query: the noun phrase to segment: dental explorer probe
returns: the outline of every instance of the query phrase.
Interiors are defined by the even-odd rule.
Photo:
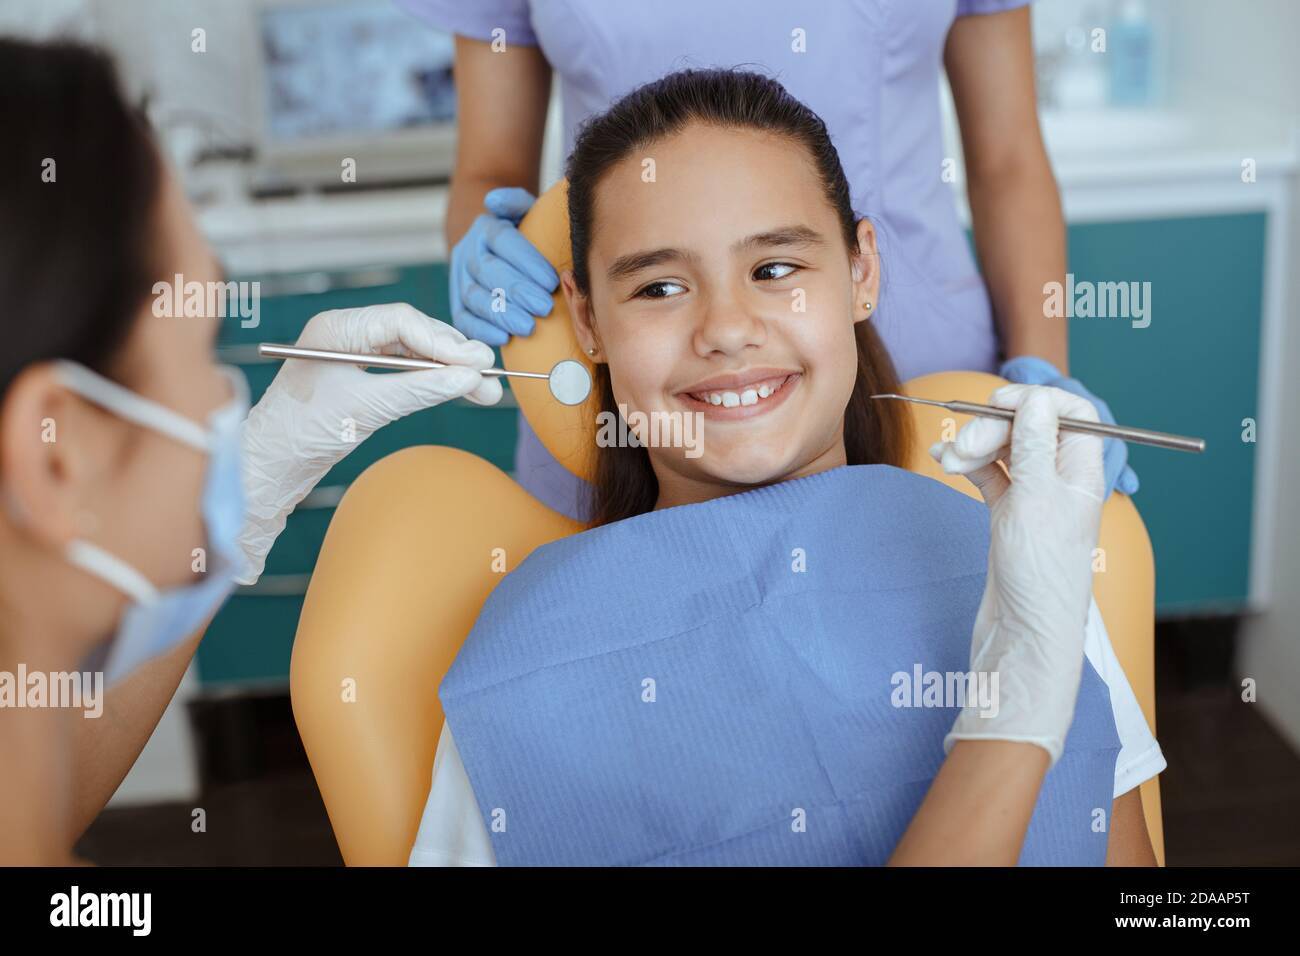
[[[260,343],[259,354],[265,357],[287,359],[306,359],[402,370],[416,370],[444,368],[449,364],[426,359],[374,353],[350,353],[265,343]],[[585,401],[591,390],[591,376],[581,362],[566,359],[556,363],[549,373],[526,372],[494,368],[479,370],[482,375],[516,377],[547,380],[552,394],[563,405],[577,405]]]
[[[1182,451],[1197,453],[1205,451],[1205,439],[1184,436],[1151,430],[1062,417],[1058,419],[1059,427],[1064,430],[1120,439],[1125,441]],[[895,399],[940,407],[963,414],[1013,421],[1015,416],[1014,410],[982,404],[959,401],[940,401],[890,393],[869,396],[873,399]]]

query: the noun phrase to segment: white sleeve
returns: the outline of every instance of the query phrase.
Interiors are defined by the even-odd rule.
[[[488,832],[481,815],[469,780],[447,724],[444,719],[433,766],[431,787],[415,842],[408,861],[409,866],[495,866],[496,862]]]
[[[1115,654],[1096,602],[1092,599],[1085,628],[1085,654],[1108,687],[1115,721],[1122,748],[1116,760],[1114,799],[1164,770],[1167,764],[1159,745],[1150,731],[1144,715]]]

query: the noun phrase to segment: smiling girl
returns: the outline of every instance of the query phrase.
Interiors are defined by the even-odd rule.
[[[692,457],[676,446],[597,447],[593,527],[539,547],[495,588],[439,691],[446,714],[412,864],[828,864],[897,862],[1149,863],[1153,860],[1136,786],[1164,766],[1090,599],[1090,568],[1102,497],[1100,442],[1055,430],[1057,414],[1090,417],[1085,403],[1056,390],[1013,385],[998,402],[1019,409],[1014,431],[983,424],[943,453],[981,487],[994,519],[975,501],[901,468],[911,436],[902,410],[868,398],[899,387],[870,319],[884,280],[872,223],[855,217],[836,152],[820,119],[772,80],[752,72],[684,70],[637,89],[582,128],[567,167],[573,269],[561,277],[578,341],[595,361],[601,412],[702,415],[705,454]],[[967,708],[906,711],[888,700],[889,675],[919,663],[938,671],[991,670],[1003,676],[999,713],[990,718]],[[808,552],[809,568],[790,568],[789,555]]]
[[[632,93],[580,136],[567,170],[574,269],[561,277],[581,345],[597,359],[597,385],[604,409],[702,413],[708,454],[692,459],[660,450],[610,448],[598,453],[594,525],[604,524],[657,508],[703,501],[741,489],[808,475],[846,464],[903,464],[910,438],[903,408],[871,404],[869,395],[898,390],[895,370],[869,318],[882,283],[873,225],[854,215],[837,154],[818,116],[758,74],[685,72]],[[708,112],[730,86],[741,102],[728,125],[690,115]],[[609,131],[639,130],[639,142],[610,140]]]

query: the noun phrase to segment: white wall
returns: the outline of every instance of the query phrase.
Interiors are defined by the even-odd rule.
[[[1235,103],[1252,110],[1279,112],[1296,117],[1300,95],[1300,60],[1296,47],[1300,39],[1300,4],[1290,0],[1174,0],[1175,15],[1171,20],[1171,76],[1179,101],[1191,107],[1202,101]]]
[[[193,131],[202,146],[248,143],[254,138],[248,120],[249,72],[254,55],[250,0],[89,0],[97,6],[103,41],[118,54],[118,62],[129,90],[135,95],[148,93],[151,103],[151,117],[166,139],[182,128]],[[192,31],[204,30],[205,52],[192,50]]]
[[[18,36],[39,39],[61,36],[72,36],[83,39],[94,39],[97,35],[95,0],[8,0],[0,6],[0,35]]]
[[[251,140],[247,108],[251,34],[249,28],[253,0],[5,0],[0,5],[0,34],[42,38],[64,35],[101,42],[115,53],[123,80],[131,98],[149,97],[151,117],[169,148],[174,138],[199,147],[245,143]],[[206,53],[192,50],[192,31],[198,27],[206,31]]]
[[[1300,483],[1300,353],[1300,260],[1285,264],[1288,286],[1283,298],[1282,373],[1276,422],[1259,423],[1268,440],[1279,444],[1272,457],[1281,506],[1274,517],[1274,545],[1268,563],[1271,598],[1269,610],[1244,622],[1237,664],[1238,676],[1256,679],[1261,711],[1300,749],[1300,595],[1300,509],[1295,502]],[[1178,0],[1171,69],[1183,102],[1216,101],[1247,110],[1273,113],[1279,122],[1300,129],[1300,59],[1295,48],[1300,36],[1300,5],[1291,0],[1253,0],[1249,3],[1229,3],[1222,0]],[[1300,249],[1300,202],[1294,203],[1288,223],[1292,249]]]
[[[1276,422],[1272,423],[1269,439],[1280,444],[1275,460],[1281,507],[1275,517],[1274,546],[1268,560],[1271,588],[1271,604],[1267,611],[1248,619],[1243,626],[1237,661],[1238,677],[1252,678],[1257,682],[1259,705],[1264,713],[1290,741],[1293,747],[1300,751],[1300,657],[1300,507],[1295,504],[1300,483],[1300,381],[1300,262],[1289,262],[1289,285],[1285,300],[1286,317],[1281,362],[1284,372]],[[1300,200],[1293,205],[1289,226],[1294,249],[1300,236]]]

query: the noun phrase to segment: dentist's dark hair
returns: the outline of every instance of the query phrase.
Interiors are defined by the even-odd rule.
[[[0,352],[0,399],[25,365],[58,357],[73,359],[106,374],[151,288],[151,267],[162,166],[145,118],[127,103],[111,58],[103,52],[74,42],[38,43],[0,37],[0,127],[7,135],[0,153],[0,299],[5,314],[0,323],[5,345]]]
[[[829,203],[837,214],[847,254],[858,252],[856,232],[858,217],[852,208],[848,182],[824,121],[775,80],[759,73],[737,69],[686,69],[634,89],[605,112],[582,123],[566,166],[569,221],[575,286],[584,296],[590,294],[588,255],[596,227],[595,194],[602,179],[611,167],[657,140],[675,134],[694,121],[714,126],[759,130],[783,136],[806,151]],[[858,360],[857,379],[845,412],[844,437],[848,464],[906,464],[911,438],[911,420],[902,403],[871,403],[870,394],[900,391],[896,371],[870,319],[855,323]],[[596,444],[591,526],[595,527],[651,511],[658,499],[658,484],[645,447],[601,447]],[[596,364],[594,386],[603,411],[618,415],[607,364]]]

